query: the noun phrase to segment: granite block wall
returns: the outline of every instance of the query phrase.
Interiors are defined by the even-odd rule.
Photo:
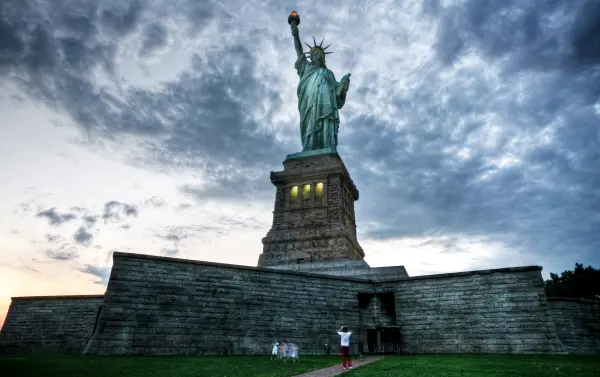
[[[600,304],[588,301],[546,298],[540,267],[526,267],[397,278],[399,266],[381,275],[395,278],[385,281],[360,277],[318,275],[295,271],[284,271],[114,252],[114,262],[106,294],[102,296],[78,296],[13,298],[0,338],[0,354],[22,352],[77,353],[105,355],[126,354],[141,355],[268,354],[272,340],[287,340],[300,344],[302,354],[323,354],[325,343],[336,345],[339,340],[336,331],[343,322],[359,333],[365,331],[359,325],[397,325],[401,334],[400,353],[483,353],[600,354]],[[385,308],[385,324],[367,308],[359,308],[359,294],[380,294],[390,298],[393,309]]]
[[[562,353],[566,351],[557,336],[555,325],[549,310],[541,274],[541,267],[523,267],[426,276],[418,276],[392,283],[383,283],[378,286],[378,290],[395,292],[397,324],[401,327],[401,352],[409,353]]]
[[[263,253],[259,256],[258,267],[274,266],[299,261],[363,260],[364,253],[356,237],[356,223],[354,211],[354,203],[358,198],[358,191],[354,185],[340,157],[336,154],[319,154],[284,161],[284,171],[271,172],[271,181],[276,187],[275,202],[272,227],[263,239]],[[317,195],[317,188],[320,183],[323,195]]]
[[[570,354],[595,355],[600,355],[600,302],[597,301],[587,300],[556,298],[548,298],[548,302],[551,314],[556,325],[556,329],[560,340]]]
[[[324,343],[337,340],[336,331],[342,323],[356,327],[359,319],[359,309],[357,303],[357,290],[372,290],[371,284],[360,280],[237,266],[122,253],[114,253],[113,266],[97,328],[86,350],[85,354],[188,355],[211,354],[263,354],[269,351],[272,340],[285,339],[299,344],[302,353],[320,353]]]
[[[392,280],[407,279],[408,275],[404,266],[371,267],[363,260],[333,260],[329,261],[319,261],[304,263],[295,263],[283,264],[267,267],[273,269],[289,271],[296,271],[347,277],[358,278],[365,280],[379,281],[386,280]]]
[[[13,298],[3,327],[0,333],[0,354],[35,353],[41,353],[80,354],[84,349],[91,336],[99,310],[103,301],[103,296],[56,296],[34,297],[17,297]]]

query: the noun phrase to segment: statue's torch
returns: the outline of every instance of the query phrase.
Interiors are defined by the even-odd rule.
[[[290,24],[294,23],[297,25],[301,24],[300,23],[300,18],[298,13],[295,10],[291,12],[288,18],[288,24]]]

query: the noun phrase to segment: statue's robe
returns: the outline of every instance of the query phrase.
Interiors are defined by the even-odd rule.
[[[339,124],[339,115],[338,111],[345,104],[346,94],[342,89],[343,83],[338,83],[330,70],[325,67],[318,67],[310,63],[303,55],[296,60],[295,67],[300,78],[297,90],[300,118],[301,140],[304,151],[326,148],[332,148],[335,152],[337,145],[337,136]]]

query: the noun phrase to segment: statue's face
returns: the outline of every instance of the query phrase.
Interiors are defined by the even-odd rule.
[[[314,49],[310,54],[310,58],[312,63],[319,66],[324,66],[325,58],[325,57],[322,51],[318,49]]]

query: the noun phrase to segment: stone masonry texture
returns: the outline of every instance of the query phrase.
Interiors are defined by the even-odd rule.
[[[343,260],[341,261],[320,261],[309,263],[294,263],[291,261],[287,264],[283,264],[272,266],[268,266],[268,268],[282,270],[307,272],[337,276],[354,277],[375,281],[386,280],[396,280],[409,278],[404,266],[371,267],[363,260]]]
[[[363,260],[364,252],[357,241],[354,202],[358,199],[359,193],[339,155],[335,153],[329,153],[293,159],[284,161],[284,170],[280,172],[271,172],[271,180],[276,188],[272,227],[263,240],[263,251],[258,260],[258,267],[276,266],[293,261],[299,263],[333,260]]]
[[[530,353],[545,354],[566,353],[565,348],[558,337],[545,293],[540,267],[532,267],[479,271],[468,273],[449,274],[415,277],[393,283],[380,283],[378,289],[395,292],[397,323],[401,329],[401,348],[403,353]]]
[[[336,331],[342,323],[355,328],[358,326],[358,308],[356,304],[356,289],[368,291],[371,287],[368,282],[342,278],[219,264],[115,253],[113,267],[97,329],[85,354],[111,355],[116,354],[191,355],[214,354],[265,354],[274,340],[288,340],[297,343],[304,353],[318,353],[321,344],[335,341]]]
[[[79,354],[83,351],[92,334],[97,316],[105,297],[101,296],[75,296],[21,297],[13,298],[3,327],[0,333],[0,354],[23,353],[46,353]]]
[[[598,303],[578,300],[548,299],[545,295],[540,267],[535,266],[374,280],[368,274],[362,278],[333,276],[302,272],[220,264],[134,254],[114,253],[113,269],[103,301],[101,296],[81,297],[14,298],[0,337],[3,354],[9,349],[81,352],[87,342],[86,355],[152,355],[267,354],[272,340],[290,340],[300,345],[302,354],[321,354],[325,343],[336,345],[339,340],[335,332],[343,322],[354,330],[353,348],[365,329],[381,325],[398,327],[401,335],[399,352],[404,353],[475,353],[600,354]],[[366,309],[359,306],[359,294],[393,295],[394,314],[372,314],[382,308],[382,302],[373,299]]]
[[[594,355],[600,355],[600,302],[589,300],[568,299],[558,298],[548,298],[548,303],[551,310],[551,314],[555,323],[559,339],[566,348],[568,352],[573,354]]]

